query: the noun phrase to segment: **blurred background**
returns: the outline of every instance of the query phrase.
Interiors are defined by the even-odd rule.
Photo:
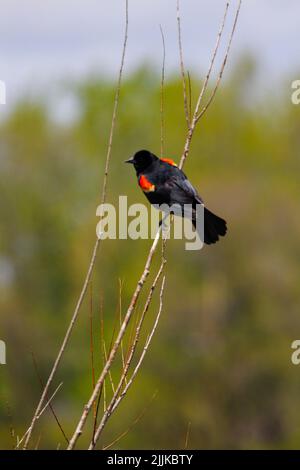
[[[300,3],[290,0],[288,10],[282,1],[245,0],[224,78],[215,101],[197,129],[185,170],[211,209],[228,219],[229,235],[217,245],[195,252],[184,250],[184,241],[169,241],[167,249],[167,275],[164,307],[160,323],[137,381],[105,430],[98,447],[106,446],[129,428],[129,432],[113,446],[125,449],[183,449],[189,428],[188,448],[298,448],[300,440],[300,368],[291,363],[291,343],[300,336],[300,251],[299,184],[300,108],[291,103],[291,82],[300,78],[299,56],[296,42],[299,25]],[[1,190],[0,277],[0,339],[7,343],[7,364],[0,366],[0,448],[12,448],[28,426],[41,391],[41,383],[47,379],[82,286],[95,238],[96,210],[99,200],[124,28],[124,2],[68,1],[6,0],[1,3],[0,28],[0,79],[6,82],[6,105],[0,105],[0,186]],[[144,202],[144,197],[138,189],[132,169],[122,164],[136,149],[147,148],[160,153],[160,70],[162,54],[159,24],[163,27],[166,39],[167,71],[165,90],[166,154],[178,162],[186,135],[178,60],[175,1],[129,1],[129,38],[109,177],[108,202],[117,203],[119,195],[128,195],[130,202]],[[66,434],[70,436],[92,389],[90,342],[90,320],[92,315],[95,368],[98,374],[102,365],[101,320],[103,316],[105,341],[108,349],[120,309],[119,286],[122,282],[122,309],[124,313],[143,268],[150,240],[108,240],[103,244],[89,291],[52,390],[63,381],[53,405]],[[182,0],[182,28],[186,67],[191,73],[194,100],[206,71],[224,9],[224,1]],[[49,410],[36,427],[31,446],[54,449],[65,446],[64,438]],[[234,13],[233,1],[216,71],[221,61]],[[157,310],[157,294],[146,322],[149,328]],[[85,448],[92,434],[89,427],[78,446]],[[121,362],[119,356],[112,374],[117,381]],[[137,314],[141,311],[147,290],[138,305]],[[107,382],[107,397],[111,393]]]

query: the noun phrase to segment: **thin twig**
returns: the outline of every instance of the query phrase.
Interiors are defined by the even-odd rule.
[[[92,281],[90,284],[90,345],[91,365],[92,385],[92,389],[94,389],[95,385],[95,376],[94,355],[94,349],[93,328],[93,298]],[[94,404],[94,416],[96,416],[96,404]]]
[[[36,420],[39,420],[42,415],[56,395],[59,390],[63,384],[63,382],[61,382],[55,390],[53,394],[52,394],[50,398],[41,410],[39,414],[37,415]],[[29,427],[21,439],[19,439],[16,447],[17,449],[20,445],[29,434],[31,430],[30,427]]]
[[[165,70],[165,59],[166,55],[165,46],[165,40],[163,30],[161,25],[160,24],[160,29],[162,41],[163,53],[162,65],[161,78],[161,95],[160,105],[161,127],[161,158],[164,157],[165,153],[164,142],[165,138],[164,135],[165,131],[164,112],[164,92]]]
[[[43,436],[39,435],[37,442],[35,446],[35,450],[38,450],[41,440],[41,437]]]
[[[191,142],[196,125],[199,120],[197,118],[204,94],[207,88],[210,77],[217,53],[219,48],[220,42],[223,32],[229,6],[228,1],[225,8],[225,11],[219,32],[218,34],[216,43],[208,70],[207,74],[200,92],[198,98],[194,112],[192,121],[190,126],[188,132],[184,149],[180,162],[179,167],[181,170],[187,157],[189,152]]]
[[[163,304],[163,295],[165,284],[165,277],[164,275],[162,282],[160,293],[160,303],[158,312],[153,326],[144,346],[142,353],[136,366],[127,384],[121,394],[118,398],[112,410],[112,412],[118,407],[119,403],[124,397],[132,384],[139,370],[144,359],[155,332],[161,315]]]
[[[188,447],[189,439],[190,435],[191,423],[189,420],[188,424],[187,429],[185,440],[184,450],[185,448],[185,451]]]
[[[100,311],[100,323],[101,341],[100,345],[101,349],[101,354],[103,365],[103,367],[106,361],[105,348],[104,323],[103,302],[103,298],[101,298]],[[96,407],[96,412],[94,418],[94,429],[96,429],[97,423],[97,419],[101,398],[102,392],[101,394],[100,392],[98,399]],[[106,382],[105,380],[103,384],[103,388],[101,391],[103,390],[103,405],[104,411],[106,408]]]
[[[128,358],[130,354],[131,350],[134,340],[136,330],[142,314],[141,312],[141,315],[137,314],[134,322],[132,319],[132,325],[130,331],[128,342],[128,345],[125,358],[125,363],[127,363]],[[127,383],[127,378],[125,380]],[[136,309],[137,311],[137,306]]]
[[[50,402],[49,407],[51,412],[63,436],[67,443],[69,442],[69,440],[60,422],[52,404]],[[31,353],[31,354],[34,367],[35,371],[41,387],[41,390],[43,390],[44,385],[42,379],[41,374],[40,374],[36,358],[32,350]]]
[[[229,41],[225,55],[220,71],[218,77],[216,84],[207,103],[205,104],[203,108],[200,112],[197,117],[197,123],[199,120],[204,114],[205,113],[212,102],[215,96],[222,78],[223,74],[227,61],[232,42],[237,23],[240,10],[241,6],[241,0],[240,0],[238,6],[236,13],[234,22]]]
[[[179,54],[180,62],[180,66],[182,81],[183,91],[184,109],[185,117],[188,130],[190,127],[190,123],[188,107],[187,95],[185,70],[183,56],[182,40],[181,33],[181,29],[180,8],[180,4],[179,0],[177,0],[177,15],[178,37]]]
[[[111,370],[109,370],[108,374],[111,385],[111,386],[113,393],[115,392],[115,388],[111,372]],[[108,356],[107,354],[105,342],[104,343],[104,353],[105,361],[107,361]]]
[[[134,427],[143,417],[146,413],[152,402],[153,402],[157,395],[157,391],[155,391],[155,392],[151,398],[150,402],[146,405],[139,415],[135,418],[132,424],[123,432],[109,444],[104,446],[101,450],[107,450],[113,446],[129,433]]]
[[[100,239],[97,237],[93,250],[92,255],[85,280],[77,303],[71,320],[61,346],[38,404],[33,416],[30,427],[23,449],[27,449],[38,415],[46,398],[49,389],[64,353],[72,332],[74,325],[76,322],[82,303],[87,291],[88,284],[89,284],[94,267],[97,254],[100,244]],[[125,0],[126,8],[125,32],[123,46],[121,61],[115,97],[109,140],[106,158],[105,168],[101,201],[102,205],[105,202],[106,198],[107,183],[112,146],[119,99],[126,50],[128,34],[128,0]]]
[[[105,348],[104,343],[105,345],[104,328],[103,307],[103,300],[101,297],[100,306],[100,341],[101,355],[103,363],[103,367],[104,366],[106,361],[105,356]],[[94,428],[96,431],[97,423],[97,419],[100,402],[101,398],[101,394],[99,394],[99,395],[96,407],[96,412],[94,418]],[[104,398],[103,401],[103,405],[105,411],[106,405],[106,387],[105,382],[104,380],[103,393]]]
[[[105,341],[104,336],[104,328],[103,307],[103,299],[101,295],[100,304],[100,344],[101,354],[103,362],[103,366],[105,365],[105,361],[104,344]],[[104,379],[103,387],[99,394],[97,401],[96,408],[96,412],[94,417],[93,432],[93,436],[96,431],[97,425],[97,420],[99,409],[101,399],[102,391],[103,389],[103,408],[105,413],[106,405],[106,382]]]
[[[103,384],[101,388],[97,399],[96,414],[95,419],[94,417],[93,437],[95,433],[97,428],[97,422],[102,391],[103,389],[103,405],[104,413],[106,410],[106,379],[104,379]],[[104,334],[104,329],[103,310],[102,303],[101,305],[101,327],[102,345],[103,367],[104,367],[107,361],[107,354],[105,341]],[[111,340],[109,350],[109,354],[113,344],[117,322],[118,316],[118,309],[116,309],[114,321],[113,331],[111,336]],[[111,370],[109,370],[108,373],[113,393],[114,393],[115,389],[112,377]]]
[[[189,71],[187,71],[188,81],[189,99],[189,121],[191,121],[192,115],[192,90],[191,77]]]
[[[120,328],[122,324],[122,282],[120,278],[119,281],[119,314]],[[121,342],[121,348],[122,366],[124,370],[125,364],[124,349],[123,340]]]
[[[46,409],[50,404],[53,399],[61,387],[62,387],[63,383],[62,381],[57,387],[51,396],[42,409],[37,418],[38,419],[39,419]]]

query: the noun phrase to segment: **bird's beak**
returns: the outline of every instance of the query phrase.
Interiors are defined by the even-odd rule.
[[[126,163],[133,164],[134,162],[134,158],[130,158],[130,159],[123,161]]]

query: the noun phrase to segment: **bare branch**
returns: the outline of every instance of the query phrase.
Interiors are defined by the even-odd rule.
[[[37,414],[36,420],[39,420],[42,415],[56,395],[59,390],[63,384],[62,381],[55,390],[54,392],[49,399],[46,404],[41,410],[38,415]],[[16,448],[18,448],[23,441],[29,434],[31,430],[31,428],[29,427],[21,439],[19,440],[17,445]]]
[[[192,88],[191,79],[189,71],[187,71],[188,81],[189,98],[189,121],[191,121],[192,117],[191,118],[192,108]]]
[[[57,387],[45,405],[37,417],[37,419],[39,419],[43,413],[50,404],[57,393],[59,389],[60,389],[63,384],[63,382],[61,382]]]
[[[93,327],[93,296],[92,283],[90,283],[90,347],[91,367],[92,388],[93,390],[95,386],[95,375],[94,356],[94,348]],[[96,409],[96,404],[94,404],[94,415],[95,417]]]
[[[161,76],[161,101],[160,105],[161,125],[161,157],[163,157],[165,153],[164,146],[164,132],[165,128],[164,115],[164,91],[165,71],[165,58],[166,54],[165,47],[165,40],[163,30],[160,24],[160,29],[162,41],[163,51],[162,69]]]
[[[163,278],[160,294],[160,301],[159,310],[155,320],[154,324],[150,333],[146,341],[143,351],[137,364],[128,382],[115,404],[112,410],[112,412],[116,409],[119,404],[119,402],[123,399],[136,376],[143,361],[152,339],[158,324],[162,310],[163,304],[163,295],[165,283],[165,275]]]
[[[93,250],[92,255],[86,277],[77,303],[71,320],[59,351],[41,396],[40,400],[34,413],[27,437],[23,449],[27,449],[36,421],[46,397],[67,345],[71,335],[74,325],[75,324],[84,298],[86,294],[88,285],[90,281],[95,264],[96,258],[100,243],[100,239],[97,237]],[[128,31],[128,0],[125,0],[126,6],[126,12],[125,31],[123,47],[121,61],[115,98],[112,119],[111,127],[105,165],[101,203],[105,203],[106,197],[107,183],[111,153],[113,139],[120,92],[127,43]]]
[[[225,55],[219,74],[216,84],[210,97],[208,101],[200,112],[197,117],[197,123],[199,120],[204,114],[207,110],[213,100],[215,96],[222,78],[223,74],[227,61],[232,42],[237,23],[240,10],[241,6],[241,0],[240,0],[238,6],[236,13],[234,22],[229,41]]]
[[[107,407],[106,402],[106,378],[105,378],[102,386],[98,395],[97,402],[96,410],[96,414],[94,418],[93,433],[93,437],[95,433],[97,428],[97,421],[102,392],[103,390],[103,412],[105,412]],[[104,334],[104,330],[103,309],[101,302],[101,342],[102,346],[103,368],[107,361],[108,356],[107,354],[105,341]],[[118,317],[118,309],[116,309],[113,331],[111,336],[111,340],[109,348],[109,354],[111,350],[113,345],[113,343]],[[115,389],[112,377],[111,370],[109,370],[108,372],[113,394],[115,391]]]
[[[67,443],[69,442],[69,440],[62,426],[54,409],[51,403],[49,403],[49,407],[52,414],[63,436]],[[41,387],[41,390],[43,390],[43,383],[39,370],[36,358],[33,352],[31,352],[31,354],[35,371]]]
[[[202,101],[205,92],[210,78],[211,73],[215,60],[219,47],[224,28],[228,10],[229,6],[228,1],[225,8],[225,11],[219,32],[218,34],[216,43],[208,70],[207,74],[200,92],[198,98],[194,112],[193,117],[187,136],[183,153],[181,158],[179,167],[182,168],[186,159],[188,155],[193,134],[198,120],[197,118]]]
[[[119,281],[119,314],[120,328],[122,324],[122,283],[120,278]],[[124,350],[123,339],[121,342],[121,348],[122,366],[124,370],[125,365],[125,361]]]
[[[179,0],[177,0],[177,15],[178,37],[179,54],[180,58],[180,66],[182,81],[183,90],[184,108],[185,117],[187,125],[188,130],[190,126],[190,121],[189,114],[187,97],[186,82],[185,70],[183,56],[182,40],[181,33],[180,7],[180,3]]]
[[[111,370],[109,370],[108,374],[111,386],[113,393],[115,392],[115,388],[112,377]],[[104,353],[105,361],[107,361],[108,356],[107,354],[105,342],[103,343],[104,349]]]
[[[115,392],[103,416],[96,432],[90,445],[89,450],[93,449],[101,434],[103,430],[106,423],[112,414],[116,407],[114,406],[116,402],[123,385],[127,377],[128,373],[137,345],[139,339],[142,326],[147,312],[152,299],[153,293],[160,278],[164,268],[165,263],[165,259],[163,258],[158,272],[156,276],[150,289],[149,294],[147,299],[141,316],[135,331],[135,335],[130,351],[129,355],[126,360],[121,377]],[[127,386],[127,383],[124,384]]]
[[[134,311],[139,296],[149,274],[152,261],[160,236],[160,229],[159,229],[152,244],[145,266],[144,270],[138,282],[125,316],[121,327],[115,342],[111,350],[107,361],[101,373],[94,390],[88,402],[85,406],[82,414],[75,431],[69,443],[68,450],[73,449],[78,439],[81,434],[87,418],[93,403],[97,398],[103,384],[104,379],[109,371],[114,360],[122,339],[125,333],[128,324]]]

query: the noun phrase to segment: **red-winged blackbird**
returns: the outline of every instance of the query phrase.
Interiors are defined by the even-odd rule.
[[[171,159],[159,158],[152,153],[146,150],[140,150],[130,159],[125,162],[130,163],[134,165],[138,179],[138,183],[147,198],[151,204],[158,205],[165,204],[169,206],[177,204],[182,208],[186,204],[192,205],[193,210],[192,220],[194,227],[196,224],[196,204],[204,205],[203,201],[184,173],[177,166]],[[204,208],[204,242],[207,244],[212,244],[219,240],[219,236],[224,236],[227,230],[226,221],[214,214],[206,208]]]

